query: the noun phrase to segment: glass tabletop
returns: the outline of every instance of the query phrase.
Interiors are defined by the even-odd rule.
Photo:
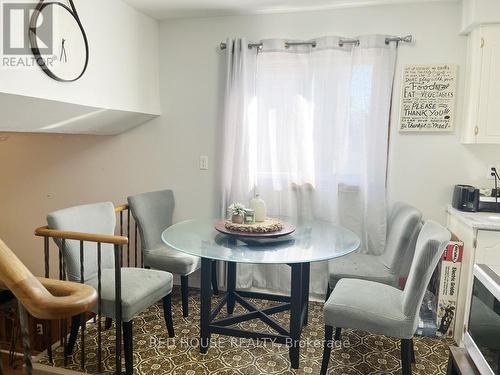
[[[185,221],[172,225],[162,233],[162,240],[168,246],[176,250],[192,255],[210,259],[240,263],[265,264],[282,264],[316,262],[336,258],[350,253],[358,249],[360,245],[360,238],[349,230],[326,222],[318,221],[295,221],[287,219],[285,221],[292,222],[296,227],[296,231],[292,234],[283,237],[266,239],[242,238],[237,238],[220,233],[213,228],[218,220],[211,219],[197,220]]]

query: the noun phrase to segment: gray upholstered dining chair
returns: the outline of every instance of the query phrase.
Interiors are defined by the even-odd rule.
[[[149,192],[128,197],[128,201],[131,212],[139,228],[140,235],[145,267],[166,271],[180,275],[181,283],[182,305],[183,316],[188,317],[188,276],[200,268],[201,262],[200,258],[174,250],[163,243],[161,236],[162,232],[167,228],[172,225],[173,213],[175,206],[174,194],[172,190],[163,190],[161,191]],[[218,294],[218,290],[216,268],[216,263],[212,262],[212,286],[215,294]]]
[[[54,240],[62,252],[67,276],[70,281],[81,282],[83,269],[83,282],[98,289],[98,281],[99,263],[101,271],[101,294],[102,302],[101,313],[106,317],[122,323],[125,356],[126,374],[133,374],[133,348],[132,339],[133,319],[159,300],[163,300],[164,316],[169,336],[174,337],[174,331],[171,308],[171,295],[173,280],[172,274],[166,272],[135,268],[121,268],[121,317],[116,315],[115,308],[115,255],[113,245],[104,243],[100,244],[101,256],[99,257],[97,244],[89,241],[63,240]],[[47,216],[48,228],[60,231],[85,233],[95,235],[114,235],[115,231],[116,219],[114,207],[111,202],[104,202],[63,209],[52,213]],[[66,351],[67,355],[72,353],[81,324],[81,316],[74,316],[72,320],[71,332]],[[97,307],[92,311],[98,313]]]
[[[393,337],[401,340],[401,351],[402,371],[403,375],[411,375],[411,363],[415,361],[413,346],[413,336],[418,324],[419,310],[426,288],[442,254],[451,237],[450,232],[439,224],[427,220],[420,233],[416,245],[415,255],[410,270],[406,285],[403,291],[392,286],[372,281],[357,279],[341,279],[336,285],[324,307],[325,326],[325,341],[321,374],[326,374],[332,347],[333,326],[339,330],[343,328],[350,328]]]
[[[392,208],[387,220],[388,224],[388,228],[386,244],[384,251],[381,255],[376,255],[357,253],[353,253],[343,257],[338,258],[329,262],[329,278],[326,299],[328,299],[331,291],[340,279],[345,278],[352,278],[375,281],[397,287],[399,282],[399,277],[407,277],[415,248],[415,243],[421,228],[421,221],[422,215],[420,211],[406,203],[396,202]]]

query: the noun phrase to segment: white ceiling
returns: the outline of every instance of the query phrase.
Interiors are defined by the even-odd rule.
[[[315,10],[387,4],[404,3],[413,3],[433,1],[444,1],[442,0],[122,0],[142,12],[160,20],[171,18],[201,17],[269,13],[280,13]]]

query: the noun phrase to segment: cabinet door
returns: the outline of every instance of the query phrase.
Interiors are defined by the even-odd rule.
[[[500,232],[494,231],[479,230],[477,234],[477,239],[475,259],[475,263],[477,264],[500,265]]]
[[[465,78],[465,96],[463,108],[463,127],[461,133],[461,139],[463,144],[472,144],[477,143],[478,129],[478,113],[481,76],[482,51],[481,44],[481,28],[475,28],[469,35],[467,43],[467,56]]]
[[[498,104],[500,101],[500,25],[481,26],[481,52],[482,56],[481,61],[481,73],[478,112],[478,128],[477,141],[480,143],[500,143],[500,105]]]

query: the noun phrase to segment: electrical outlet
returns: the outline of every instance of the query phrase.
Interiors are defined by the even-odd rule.
[[[44,329],[43,324],[38,323],[36,326],[36,331],[38,335],[43,335],[44,333]]]
[[[209,169],[208,164],[208,156],[200,156],[200,161],[199,159],[200,166],[200,170],[207,170]]]
[[[495,168],[498,174],[499,173],[500,175],[500,170],[499,166],[494,164],[490,164],[489,166],[488,164],[487,174],[487,178],[490,180],[494,180],[495,177],[492,175],[493,171],[493,168]]]

